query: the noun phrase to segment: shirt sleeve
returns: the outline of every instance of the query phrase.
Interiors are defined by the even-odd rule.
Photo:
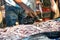
[[[18,6],[13,0],[5,0],[6,2],[7,3],[13,6],[19,7]]]

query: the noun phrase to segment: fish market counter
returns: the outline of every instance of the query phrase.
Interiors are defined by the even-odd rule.
[[[19,25],[11,27],[7,27],[3,29],[1,27],[0,30],[0,40],[22,40],[22,39],[33,35],[40,34],[47,35],[48,37],[52,37],[52,34],[54,36],[58,35],[56,36],[60,37],[60,33],[59,35],[60,31],[60,21],[56,20],[48,20],[50,21],[42,22],[37,24],[37,23],[30,25]],[[55,32],[55,33],[54,34],[54,32]]]

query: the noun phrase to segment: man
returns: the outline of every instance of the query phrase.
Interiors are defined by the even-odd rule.
[[[16,22],[19,21],[20,24],[24,24],[24,19],[25,17],[30,16],[30,17],[33,17],[37,15],[33,13],[32,9],[30,9],[29,7],[27,7],[29,5],[30,2],[28,0],[5,0],[6,3],[5,3],[5,10],[6,10],[5,12],[7,13],[5,15],[6,16],[6,24],[7,26],[12,26],[15,25]],[[26,5],[27,5],[27,6]]]

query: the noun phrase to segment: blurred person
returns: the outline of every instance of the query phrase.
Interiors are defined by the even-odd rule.
[[[60,21],[60,0],[55,0],[59,10],[59,17],[57,18],[56,19]]]
[[[24,18],[28,16],[32,17],[32,19],[35,15],[36,16],[33,12],[28,6],[29,4],[30,6],[30,2],[27,0],[5,0],[5,12],[6,20],[6,24],[7,26],[11,26],[15,25],[16,21],[20,22],[18,23],[20,24],[24,24]]]
[[[59,12],[60,15],[60,0],[57,0],[58,4]]]
[[[4,16],[5,18],[4,13],[5,13],[4,10],[4,1],[2,0],[0,0],[0,27],[6,27],[2,24],[4,24],[3,22]]]
[[[51,8],[54,13],[55,13],[54,18],[54,19],[59,17],[59,9],[57,3],[56,5],[56,0],[50,0],[51,4]]]

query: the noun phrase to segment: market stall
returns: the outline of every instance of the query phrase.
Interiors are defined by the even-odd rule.
[[[36,13],[36,14],[34,18],[32,18],[32,17],[28,16],[26,18],[24,17],[24,19],[21,21],[22,23],[22,24],[18,22],[22,19],[20,17],[18,17],[17,21],[14,18],[17,17],[13,15],[12,12],[10,16],[12,16],[12,19],[9,18],[8,16],[8,20],[6,21],[4,19],[2,19],[2,15],[0,19],[0,21],[2,19],[2,22],[4,20],[5,23],[4,24],[1,24],[1,22],[0,23],[1,25],[3,25],[3,28],[0,28],[0,40],[44,40],[45,39],[45,40],[55,40],[56,39],[56,40],[60,40],[60,18],[57,18],[57,19],[53,19],[53,17],[55,13],[54,12],[53,13],[51,8],[51,4],[50,1],[47,2],[47,0],[44,1],[43,0],[37,0],[35,1],[33,0],[33,1],[32,0],[26,3],[29,3],[30,2],[30,5],[27,6],[25,4],[22,4],[22,5],[20,4],[25,9],[30,13],[30,11],[27,10],[31,10],[32,9],[33,13]],[[11,8],[11,10],[8,11],[8,10],[7,10],[8,13],[10,13],[9,11],[12,11],[15,10],[14,13],[18,13],[18,10],[15,9],[15,8],[19,9],[17,7],[14,8],[14,5],[12,4],[14,1],[11,0],[13,2],[9,4],[12,4],[12,6],[13,8],[11,8],[11,5],[8,4],[10,7],[7,8],[6,9],[8,9]],[[2,13],[4,14],[6,10],[4,9],[2,10],[2,12],[0,13],[1,15]],[[23,12],[21,13],[23,15],[22,13],[24,13],[26,11],[21,8],[21,12]],[[16,14],[17,16],[21,16],[20,14]],[[12,24],[9,26],[6,25],[9,24],[9,23]],[[7,17],[5,17],[5,15],[4,15],[4,18],[6,19]],[[9,23],[6,22],[9,20]],[[40,3],[40,1],[43,3]],[[5,5],[5,7],[8,7]],[[35,4],[35,2],[37,3]],[[3,10],[5,10],[4,12]],[[15,20],[16,22],[14,22]],[[54,8],[56,5],[53,8]],[[27,7],[30,6],[30,7]],[[5,24],[5,27],[4,27]],[[31,7],[31,9],[30,8]],[[57,10],[57,11],[59,11]],[[56,12],[56,13],[58,13]],[[24,15],[25,16],[25,14]],[[12,20],[12,19],[14,19]],[[9,1],[9,0],[8,0]],[[3,3],[3,2],[2,2]],[[7,2],[8,3],[8,2]],[[13,9],[13,10],[12,10]],[[19,12],[20,13],[20,12]],[[13,15],[13,16],[12,15]],[[20,19],[20,20],[19,20]],[[11,23],[10,22],[11,22]]]

